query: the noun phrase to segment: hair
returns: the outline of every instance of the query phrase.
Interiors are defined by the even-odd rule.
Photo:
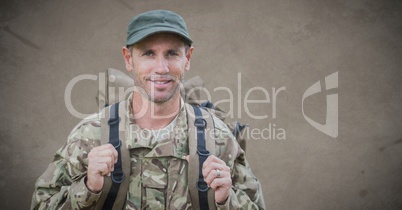
[[[177,37],[185,44],[185,53],[187,54],[188,51],[191,47],[192,46],[191,43],[188,42],[184,37],[180,36]],[[126,45],[126,46],[129,50],[131,54],[133,49],[133,48],[135,44],[131,44],[133,45]]]
[[[131,45],[126,45],[126,46],[130,52],[131,54],[134,47],[135,44]],[[191,47],[191,44],[185,44],[185,51],[186,55],[188,51]]]

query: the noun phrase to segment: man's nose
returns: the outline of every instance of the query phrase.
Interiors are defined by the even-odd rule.
[[[158,57],[160,58],[157,58],[156,62],[155,73],[164,74],[169,72],[169,64],[166,58],[162,57]]]

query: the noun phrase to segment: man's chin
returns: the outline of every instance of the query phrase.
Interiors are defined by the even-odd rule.
[[[165,94],[161,95],[157,94],[159,95],[150,96],[148,97],[150,101],[151,101],[158,104],[163,104],[172,100],[173,99],[175,94]]]
[[[148,97],[150,100],[151,101],[155,103],[165,103],[175,98],[175,95],[180,94],[178,90],[178,87],[175,88],[177,89],[172,88],[174,89],[157,90],[153,93],[152,93],[153,91],[148,92]]]

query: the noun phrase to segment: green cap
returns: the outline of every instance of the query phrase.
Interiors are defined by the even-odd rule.
[[[158,33],[165,32],[174,33],[179,35],[184,38],[186,44],[192,45],[192,41],[190,37],[185,23],[182,17],[175,13],[170,11],[162,10],[155,10],[143,13],[136,16],[131,20],[128,26],[127,37],[126,45],[132,45],[138,42],[151,35]]]

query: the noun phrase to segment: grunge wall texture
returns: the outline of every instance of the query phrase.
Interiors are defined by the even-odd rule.
[[[217,87],[227,87],[234,91],[234,118],[250,124],[251,128],[262,130],[271,126],[271,134],[282,129],[286,132],[285,139],[276,139],[266,131],[266,139],[248,140],[247,156],[253,170],[262,183],[267,206],[271,209],[402,209],[402,35],[402,0],[372,0],[268,0],[202,1],[156,0],[142,1],[126,0],[106,1],[16,0],[0,2],[0,97],[0,209],[28,209],[35,181],[51,161],[56,150],[62,146],[74,125],[80,121],[67,110],[64,100],[65,87],[73,78],[82,74],[98,75],[109,67],[125,70],[120,47],[124,45],[127,22],[136,14],[153,9],[168,9],[181,14],[187,22],[195,48],[188,78],[199,74],[206,82],[205,87],[212,92],[212,100],[229,97],[226,91],[212,91]],[[321,81],[322,92],[312,95],[304,101],[304,114],[315,121],[324,124],[326,117],[326,94],[338,94],[338,135],[335,139],[314,128],[303,116],[302,101],[304,92],[317,81]],[[73,87],[72,98],[74,108],[82,113],[92,113],[98,110],[95,100],[98,82],[86,80]],[[249,94],[249,99],[267,99],[261,89],[268,90],[270,103],[248,104],[249,113],[260,116],[269,115],[264,119],[252,119],[243,106],[238,107],[238,98],[243,103],[247,91],[255,87],[262,87]],[[325,90],[325,77],[338,71],[338,88]],[[272,88],[277,89],[285,87],[277,96],[275,117],[273,112]],[[240,95],[237,87],[240,80],[242,90]]]

